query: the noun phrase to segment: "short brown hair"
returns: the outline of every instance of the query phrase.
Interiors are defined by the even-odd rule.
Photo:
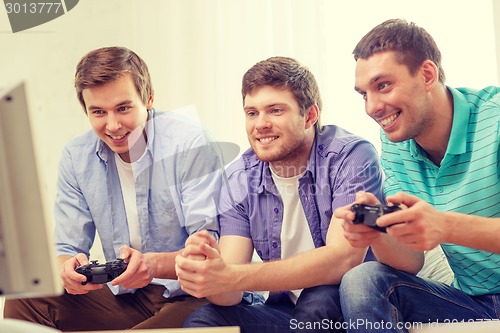
[[[445,74],[441,64],[441,53],[431,35],[424,29],[411,22],[410,23],[403,19],[390,19],[376,26],[361,39],[356,46],[353,52],[354,57],[356,61],[360,58],[365,59],[378,52],[388,50],[396,52],[396,59],[402,64],[407,66],[411,74],[415,74],[418,69],[425,60],[431,60],[437,67],[439,71],[439,80],[443,85],[445,82]]]
[[[315,78],[308,68],[302,66],[299,62],[294,59],[286,57],[271,57],[266,60],[260,61],[252,67],[244,74],[242,82],[242,91],[243,103],[247,94],[252,92],[255,89],[264,86],[270,86],[276,88],[289,88],[299,105],[302,117],[308,108],[316,104],[321,111],[322,103],[318,86]],[[318,120],[315,125],[316,130],[322,129],[321,127],[318,114]]]
[[[124,47],[104,47],[88,52],[77,64],[75,76],[75,86],[78,98],[85,112],[86,108],[82,93],[84,89],[95,87],[114,81],[124,74],[130,73],[138,93],[141,97],[142,102],[146,105],[153,94],[151,79],[147,66],[143,60],[134,52]]]

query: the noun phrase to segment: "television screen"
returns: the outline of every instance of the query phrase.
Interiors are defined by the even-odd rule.
[[[62,293],[62,287],[56,267],[55,251],[42,199],[30,121],[29,105],[26,93],[26,84],[22,82],[11,87],[4,89],[0,89],[0,240],[0,296],[21,298],[57,295]]]

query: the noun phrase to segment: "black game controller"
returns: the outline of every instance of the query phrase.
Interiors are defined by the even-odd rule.
[[[87,283],[98,284],[102,284],[111,281],[117,277],[125,271],[127,264],[122,258],[118,258],[114,261],[110,261],[103,264],[99,264],[97,260],[93,260],[90,264],[77,267],[75,270],[76,272],[84,275],[87,277],[87,281],[80,283],[85,286]]]
[[[351,209],[355,214],[355,218],[353,221],[354,224],[360,224],[362,223],[375,229],[381,232],[386,232],[386,227],[381,227],[376,224],[377,218],[383,215],[396,211],[401,210],[401,209],[397,203],[391,206],[375,205],[353,204]]]

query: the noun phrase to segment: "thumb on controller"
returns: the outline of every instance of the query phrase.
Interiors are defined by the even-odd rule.
[[[132,253],[132,248],[126,245],[122,245],[120,248],[120,253],[119,258],[124,260],[128,262],[129,261],[125,259],[131,258],[130,257]]]

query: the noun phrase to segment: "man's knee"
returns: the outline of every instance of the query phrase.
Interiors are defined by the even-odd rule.
[[[302,292],[295,307],[292,315],[295,320],[302,322],[315,322],[320,323],[325,320],[338,321],[342,321],[342,316],[340,306],[339,289],[339,285],[325,285],[304,289]]]
[[[20,317],[21,311],[20,311],[24,306],[21,299],[6,299],[4,305],[4,309],[3,314],[4,318],[15,319],[21,319]]]
[[[229,324],[224,320],[224,316],[220,313],[224,308],[212,304],[208,304],[201,307],[188,316],[184,323],[184,327],[209,327],[222,326],[226,326]]]
[[[4,306],[4,318],[17,319],[28,321],[32,321],[35,322],[35,318],[31,314],[33,311],[30,305],[30,299],[6,299]]]
[[[353,268],[346,273],[342,279],[340,287],[340,294],[351,293],[364,293],[372,290],[378,286],[380,281],[387,282],[391,268],[376,261],[370,261]]]
[[[413,275],[400,271],[378,262],[373,261],[364,263],[352,269],[345,274],[340,285],[340,292],[341,306],[345,309],[346,306],[352,306],[357,307],[361,306],[365,307],[370,305],[365,301],[373,295],[385,295],[395,288],[394,287],[402,282],[410,282],[414,277]]]

